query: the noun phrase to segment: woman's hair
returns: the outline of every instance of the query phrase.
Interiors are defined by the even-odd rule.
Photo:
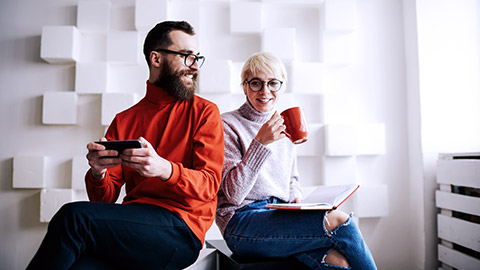
[[[145,39],[143,51],[147,62],[148,66],[150,66],[150,52],[157,49],[166,49],[172,42],[169,35],[171,31],[177,30],[182,31],[190,35],[195,35],[195,32],[193,28],[188,22],[184,21],[165,21],[158,24],[150,30]]]
[[[275,74],[276,78],[284,82],[287,81],[287,74],[286,69],[282,61],[277,57],[270,53],[260,52],[262,53],[257,53],[251,56],[245,63],[242,70],[241,75],[241,79],[242,85],[246,79],[253,74],[258,72],[262,72],[269,71]]]

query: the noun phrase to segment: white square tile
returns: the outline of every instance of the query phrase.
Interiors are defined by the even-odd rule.
[[[324,66],[322,63],[293,61],[292,66],[292,71],[289,76],[288,88],[294,93],[308,93],[313,94],[318,93],[323,93],[323,88]]]
[[[138,51],[140,48],[139,34],[135,31],[112,31],[107,33],[107,61],[109,62],[127,64],[138,64],[140,61]]]
[[[231,64],[232,64],[230,60],[216,60],[212,59],[207,62],[203,65],[200,73],[199,84],[199,93],[231,93]]]
[[[76,66],[75,85],[75,91],[80,94],[103,93],[107,91],[108,66],[106,62],[77,62]]]
[[[357,161],[355,156],[341,157],[328,157],[328,156],[324,158],[324,177],[325,185],[334,185],[355,184],[357,181]]]
[[[325,156],[352,156],[356,155],[357,147],[357,130],[355,125],[345,124],[326,124],[325,127]]]
[[[73,191],[70,189],[42,189],[40,196],[40,222],[49,222],[58,210],[65,204],[69,202],[73,201]]]
[[[109,1],[105,0],[98,0],[94,1],[90,0],[81,0],[78,2],[77,17],[77,25],[78,29],[82,32],[107,32],[110,28],[110,21],[111,5]]]
[[[357,27],[357,21],[356,0],[325,0],[325,14],[324,18],[325,22],[324,24],[327,31],[334,31],[345,32],[354,31]]]
[[[80,53],[81,35],[76,26],[43,26],[41,38],[41,50],[40,57],[51,64],[60,64],[73,63],[79,60]]]
[[[233,33],[261,33],[263,28],[262,21],[262,3],[256,2],[230,2],[230,31]],[[248,18],[247,20],[246,14],[248,14]]]
[[[296,41],[296,28],[265,28],[262,37],[262,51],[272,53],[284,61],[287,62],[291,61],[295,59]]]
[[[43,156],[17,156],[13,158],[13,179],[12,184],[13,188],[44,188],[46,181],[46,166],[47,158]]]
[[[158,23],[167,20],[168,16],[168,6],[169,4],[167,0],[135,0],[135,26],[136,30],[142,31],[146,30],[148,31],[154,27]]]
[[[43,124],[77,124],[77,94],[74,92],[45,92],[43,98]]]

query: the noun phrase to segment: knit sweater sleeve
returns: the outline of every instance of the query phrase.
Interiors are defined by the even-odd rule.
[[[259,142],[252,138],[249,145],[242,145],[242,141],[245,141],[246,131],[242,129],[243,125],[231,125],[224,121],[223,123],[225,138],[225,151],[223,172],[221,188],[227,201],[233,205],[238,205],[242,204],[254,185],[262,166],[271,154],[271,150],[264,146]],[[243,154],[243,149],[247,150]]]

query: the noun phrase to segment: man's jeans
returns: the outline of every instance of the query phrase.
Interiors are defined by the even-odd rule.
[[[181,269],[195,262],[201,248],[201,243],[178,215],[158,206],[143,204],[130,204],[126,205],[92,202],[75,202],[64,205],[55,215],[49,224],[47,233],[39,249],[27,269],[170,269]]]
[[[287,257],[294,256],[312,269],[350,269],[344,267],[329,265],[324,262],[326,255],[331,249],[335,249],[342,253],[348,260],[352,269],[377,269],[370,251],[364,241],[360,231],[351,216],[346,222],[340,225],[332,231],[327,231],[324,225],[324,218],[327,211],[277,210],[263,208],[268,203],[282,202],[275,198],[267,200],[257,201],[237,210],[225,229],[224,236],[227,244],[232,252],[240,256],[251,257]]]

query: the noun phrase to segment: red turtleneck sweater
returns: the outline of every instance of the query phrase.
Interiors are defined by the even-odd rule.
[[[224,150],[223,130],[219,110],[215,104],[197,96],[190,100],[179,100],[169,95],[166,91],[147,82],[147,89],[146,96],[134,106],[116,115],[106,133],[107,140],[118,140],[137,139],[142,136],[151,143],[159,155],[171,162],[173,171],[169,180],[163,181],[158,178],[149,178],[143,177],[129,167],[121,165],[108,169],[105,178],[101,180],[94,179],[89,171],[85,177],[88,196],[93,201],[109,202],[114,203],[117,199],[122,185],[126,183],[126,195],[123,200],[123,204],[134,203],[143,203],[157,205],[179,214],[200,241],[204,242],[206,233],[214,221],[217,199],[216,195],[220,185],[223,162]]]

